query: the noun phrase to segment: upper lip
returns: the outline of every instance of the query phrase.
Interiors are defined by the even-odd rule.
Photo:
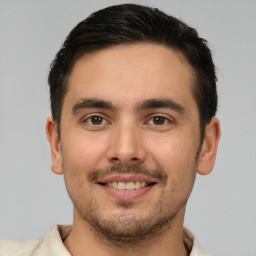
[[[115,182],[113,181],[120,182],[126,182],[124,183],[131,182],[141,182],[152,183],[156,183],[156,181],[147,177],[143,175],[135,174],[113,174],[115,175],[108,176],[104,178],[99,180],[98,183],[102,183]]]

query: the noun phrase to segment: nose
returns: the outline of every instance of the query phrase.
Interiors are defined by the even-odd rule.
[[[142,135],[142,131],[136,125],[132,124],[133,125],[124,124],[119,126],[112,130],[110,138],[110,146],[108,147],[107,154],[108,161],[112,163],[112,164],[126,166],[134,164],[142,164],[145,160],[146,154],[143,143]]]

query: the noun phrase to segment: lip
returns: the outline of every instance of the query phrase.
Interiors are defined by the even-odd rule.
[[[120,174],[116,175],[112,175],[102,179],[96,183],[99,185],[111,196],[119,200],[134,200],[146,194],[153,188],[156,183],[155,181],[146,177],[142,175],[134,174],[125,174],[121,175]],[[133,190],[122,190],[109,187],[103,184],[110,182],[115,182],[113,181],[125,182],[129,182],[134,181],[150,183],[151,185],[137,189]]]
[[[118,174],[116,175],[112,175],[104,178],[98,181],[98,183],[105,183],[117,181],[124,182],[130,182],[132,181],[137,182],[135,181],[141,182],[152,183],[156,183],[156,181],[152,179],[150,179],[143,175],[133,174],[121,174],[123,175]]]
[[[148,193],[154,186],[155,185],[152,185],[138,189],[132,190],[121,190],[112,188],[107,186],[101,185],[104,190],[111,196],[119,200],[135,200],[135,199],[144,195]]]

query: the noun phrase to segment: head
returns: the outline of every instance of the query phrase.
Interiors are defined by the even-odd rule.
[[[70,33],[52,64],[49,79],[51,94],[52,117],[48,119],[46,127],[52,155],[52,170],[58,174],[64,174],[66,186],[74,205],[74,226],[89,225],[86,230],[93,230],[113,241],[133,244],[145,238],[170,230],[170,224],[175,225],[174,230],[181,229],[186,203],[193,186],[196,173],[207,174],[212,170],[220,133],[218,120],[214,118],[217,103],[214,66],[210,52],[204,40],[198,37],[197,32],[180,21],[157,10],[141,6],[128,4],[110,7],[97,12],[77,25]]]
[[[67,90],[69,77],[73,67],[77,60],[86,54],[116,45],[126,45],[138,43],[150,43],[158,45],[162,45],[178,51],[183,55],[190,65],[194,76],[193,86],[192,91],[198,108],[200,119],[201,142],[203,140],[205,129],[205,125],[214,117],[217,107],[217,101],[216,82],[215,67],[206,40],[199,37],[195,29],[190,27],[181,21],[164,13],[157,9],[131,4],[124,4],[106,8],[96,12],[80,23],[71,31],[51,65],[48,81],[50,86],[51,107],[53,118],[57,125],[59,136],[61,135],[61,129],[60,124],[63,101]]]

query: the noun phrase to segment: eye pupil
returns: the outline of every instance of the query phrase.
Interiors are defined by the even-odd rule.
[[[165,118],[163,117],[153,117],[153,123],[156,125],[163,125],[165,122]]]
[[[97,125],[102,124],[103,120],[103,118],[98,116],[93,116],[92,118],[91,116],[91,121],[93,125]]]

